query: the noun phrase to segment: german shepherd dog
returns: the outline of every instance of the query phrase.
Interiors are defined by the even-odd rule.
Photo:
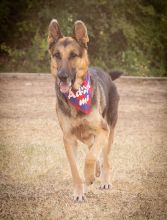
[[[111,187],[110,182],[110,174],[109,155],[113,141],[114,129],[117,121],[119,96],[113,80],[119,77],[122,74],[119,72],[115,72],[108,74],[99,69],[93,68],[88,68],[89,63],[87,45],[89,40],[85,24],[81,21],[76,21],[74,25],[74,37],[64,37],[61,32],[57,20],[52,19],[49,26],[48,33],[48,39],[49,51],[51,58],[51,72],[55,79],[56,96],[57,98],[56,110],[60,126],[62,130],[65,149],[70,166],[74,185],[74,200],[81,202],[85,200],[85,188],[94,182],[95,177],[101,176],[101,189],[108,189]],[[77,140],[79,140],[88,146],[88,152],[86,156],[84,167],[84,180],[83,182],[79,174],[75,158],[75,153],[77,146]],[[83,85],[87,76],[88,76],[89,82]],[[86,111],[79,106],[86,105]],[[73,99],[74,103],[70,102],[71,95]],[[76,97],[81,98],[78,102]]]

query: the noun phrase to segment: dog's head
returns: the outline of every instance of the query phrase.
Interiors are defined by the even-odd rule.
[[[70,88],[79,89],[79,88],[83,81],[87,72],[89,62],[88,58],[87,49],[87,44],[89,40],[87,33],[87,29],[85,25],[82,21],[76,21],[74,25],[74,37],[64,37],[61,32],[57,20],[53,19],[50,23],[49,28],[48,38],[49,50],[51,57],[51,73],[55,76],[56,80],[61,92],[64,93],[68,92]]]

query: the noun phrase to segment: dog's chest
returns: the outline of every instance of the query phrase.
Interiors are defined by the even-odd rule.
[[[72,132],[77,138],[78,139],[82,142],[88,145],[89,145],[93,144],[94,140],[94,134],[93,130],[92,130],[90,125],[86,123],[82,122],[83,123],[79,123],[74,126],[73,125]]]

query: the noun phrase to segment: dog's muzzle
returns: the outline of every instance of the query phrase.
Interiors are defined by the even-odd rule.
[[[62,93],[68,93],[71,87],[71,78],[70,80],[69,76],[66,71],[62,70],[59,71],[57,77],[58,75],[58,82],[60,90]]]

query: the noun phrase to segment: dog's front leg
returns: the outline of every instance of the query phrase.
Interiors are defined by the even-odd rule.
[[[93,145],[90,149],[87,155],[86,156],[84,172],[86,185],[89,185],[93,183],[95,179],[95,177],[96,165],[100,155],[101,151],[102,153],[103,144],[104,146],[106,139],[107,141],[108,133],[108,129],[106,128],[100,128],[100,129],[96,131],[96,133],[95,140]]]
[[[81,202],[85,200],[84,191],[84,185],[80,177],[77,166],[75,155],[75,148],[77,147],[77,143],[76,138],[71,135],[70,136],[68,135],[69,136],[64,136],[64,144],[67,156],[67,157],[69,161],[70,166],[73,180],[74,186],[74,200],[77,201]]]

